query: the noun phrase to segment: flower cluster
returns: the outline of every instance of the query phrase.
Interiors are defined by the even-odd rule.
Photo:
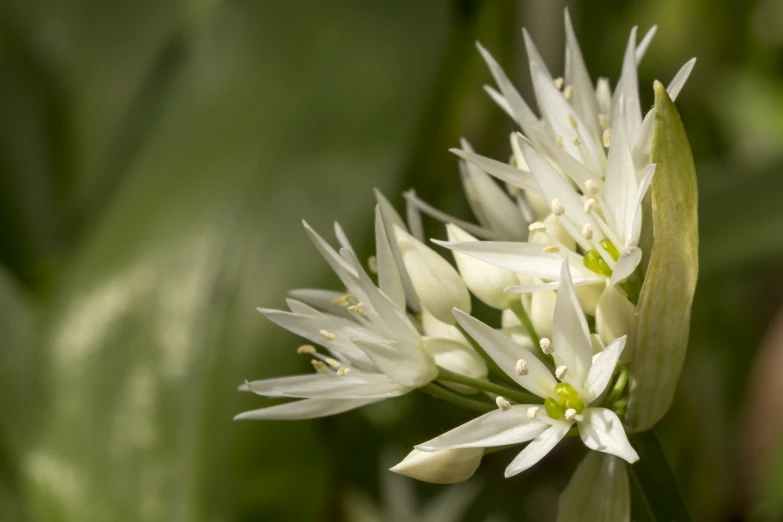
[[[345,287],[339,291],[304,289],[291,291],[287,311],[259,309],[269,320],[310,341],[296,350],[312,359],[312,374],[247,382],[239,389],[267,397],[297,399],[237,415],[236,419],[308,419],[335,414],[417,390],[484,414],[418,446],[391,471],[434,483],[454,483],[470,478],[488,448],[526,444],[505,470],[508,478],[535,465],[566,436],[578,436],[587,447],[606,456],[588,456],[575,474],[575,482],[589,476],[608,483],[622,512],[627,508],[628,488],[624,462],[633,463],[640,458],[630,443],[622,422],[628,403],[629,362],[633,354],[637,310],[650,244],[643,237],[646,196],[657,169],[650,157],[655,121],[653,110],[642,114],[636,71],[655,33],[655,26],[637,43],[636,27],[630,33],[618,82],[613,90],[605,77],[592,84],[567,13],[565,76],[553,78],[528,34],[524,34],[539,117],[526,103],[488,51],[478,46],[498,86],[485,91],[521,128],[510,136],[512,158],[509,164],[476,154],[465,140],[456,150],[464,191],[478,224],[463,221],[437,210],[410,192],[406,193],[408,224],[380,193],[375,210],[376,256],[361,262],[338,224],[335,228],[337,250],[305,223],[307,234]],[[451,251],[457,268],[428,245],[421,231],[421,213],[445,223],[448,241],[431,241]],[[471,295],[498,311],[499,327],[492,327],[471,316]],[[666,89],[672,101],[683,87],[694,65],[693,59],[682,67]],[[573,480],[561,499],[561,513],[590,508],[570,502],[581,497]]]

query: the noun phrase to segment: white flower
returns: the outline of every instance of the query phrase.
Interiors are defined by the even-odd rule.
[[[343,246],[339,254],[305,223],[305,228],[318,249],[344,284],[348,293],[332,299],[323,311],[295,299],[288,299],[290,312],[265,309],[258,309],[270,320],[324,348],[327,353],[320,353],[312,344],[300,347],[299,352],[313,357],[314,374],[268,379],[246,383],[240,389],[268,397],[305,399],[240,414],[237,419],[299,419],[319,417],[342,412],[390,397],[401,395],[431,382],[438,374],[435,358],[424,348],[435,341],[425,341],[405,312],[406,299],[396,262],[381,218],[380,209],[376,207],[376,253],[379,287],[375,285],[356,258],[341,229],[337,226],[337,236]],[[298,291],[299,295],[323,302],[326,294],[312,291]],[[469,349],[454,342],[447,347],[463,351]],[[439,352],[449,352],[446,347],[440,346]],[[463,367],[467,365],[463,355],[461,361]],[[481,360],[480,370],[487,371]],[[440,358],[448,358],[448,354],[439,354]]]
[[[514,273],[476,259],[458,252],[454,252],[454,257],[460,274],[470,292],[486,304],[491,307],[503,310],[509,308],[509,301],[513,299],[519,299],[519,297],[505,292],[505,288],[519,283],[519,279]],[[451,223],[446,226],[448,239],[453,242],[458,241],[464,242],[477,241],[478,239]]]
[[[422,481],[437,484],[453,484],[465,481],[471,477],[480,465],[483,454],[483,448],[469,448],[465,449],[454,449],[431,452],[425,452],[414,449],[399,463],[392,467],[390,471]]]
[[[638,456],[630,444],[618,416],[609,409],[590,406],[604,391],[610,381],[625,343],[625,337],[613,341],[606,349],[594,357],[587,322],[578,302],[566,262],[561,263],[561,284],[556,303],[551,345],[557,377],[535,355],[480,321],[458,310],[454,312],[460,325],[476,340],[506,374],[524,388],[545,400],[544,406],[534,405],[515,405],[488,413],[416,447],[423,451],[500,446],[531,441],[506,469],[506,477],[514,476],[532,466],[551,450],[568,432],[575,423],[581,439],[589,448],[618,456],[630,462],[638,461]]]
[[[544,201],[580,251],[549,233],[549,248],[518,242],[440,243],[449,248],[518,273],[531,275],[553,283],[512,287],[507,291],[524,292],[557,288],[559,257],[549,250],[555,247],[566,253],[576,285],[595,285],[602,290],[607,279],[613,286],[633,274],[643,255],[638,246],[641,223],[641,204],[656,169],[648,159],[653,126],[652,110],[642,119],[638,89],[637,68],[655,32],[655,27],[636,46],[636,27],[631,31],[618,84],[612,95],[607,79],[600,79],[594,90],[566,11],[566,64],[565,79],[554,80],[529,36],[525,34],[536,100],[542,116],[536,117],[492,56],[479,44],[479,49],[490,68],[500,90],[487,89],[493,99],[516,120],[524,133],[512,136],[516,167],[481,156],[464,149],[453,149],[454,153],[504,182],[525,191],[531,201]],[[676,97],[692,70],[695,60],[689,60],[678,73],[667,89],[672,99]],[[597,292],[590,308],[596,308]]]
[[[440,321],[449,324],[453,324],[452,308],[457,308],[469,313],[471,308],[470,296],[464,282],[454,267],[447,261],[433,250],[425,245],[399,226],[393,226],[395,238],[405,267],[421,305],[432,313]]]

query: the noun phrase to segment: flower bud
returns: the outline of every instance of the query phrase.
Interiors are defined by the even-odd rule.
[[[440,321],[436,318],[426,308],[422,308],[420,316],[421,326],[423,331],[426,336],[434,338],[447,339],[461,343],[467,346],[471,346],[467,340],[457,327],[452,324],[447,324]]]
[[[531,304],[529,316],[539,337],[552,338],[552,329],[555,305],[557,295],[555,291],[540,291],[531,293]]]
[[[483,454],[483,448],[461,448],[444,450],[432,452],[425,452],[414,449],[399,463],[390,469],[390,471],[422,481],[439,484],[452,484],[462,482],[468,479],[473,475],[480,464]]]
[[[607,285],[598,302],[596,309],[596,330],[602,342],[607,345],[617,338],[627,335],[632,341],[636,323],[636,311],[634,305],[614,286]],[[629,362],[632,354],[632,343],[627,343],[621,358],[621,362]]]
[[[454,251],[454,256],[459,272],[467,287],[476,297],[489,306],[498,309],[507,309],[510,299],[519,299],[514,295],[503,292],[506,287],[518,284],[518,278],[513,272],[500,268],[462,253]],[[477,239],[453,224],[446,225],[449,241],[459,241],[464,242],[477,241]]]
[[[399,227],[395,226],[394,231],[396,241],[406,269],[416,293],[423,307],[427,308],[435,318],[448,324],[454,324],[452,309],[457,308],[467,313],[471,310],[470,296],[464,282],[455,268],[433,250],[416,239]]]
[[[482,379],[488,376],[488,369],[485,362],[473,348],[468,345],[449,339],[425,338],[424,345],[424,350],[433,357],[437,366],[458,374],[477,379]],[[467,386],[447,384],[450,388],[462,393],[474,393],[478,390]]]

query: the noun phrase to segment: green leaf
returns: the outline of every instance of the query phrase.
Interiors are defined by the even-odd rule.
[[[657,165],[652,185],[653,232],[654,241],[638,307],[638,316],[636,346],[630,368],[630,388],[629,408],[625,419],[631,432],[651,429],[670,408],[684,361],[689,335],[691,307],[698,274],[698,231],[696,174],[688,139],[676,108],[662,85],[655,82],[655,127],[650,160]]]
[[[590,450],[577,468],[559,499],[557,520],[564,522],[596,521],[617,522],[628,522],[630,518],[630,497],[627,467],[625,461],[612,455]]]

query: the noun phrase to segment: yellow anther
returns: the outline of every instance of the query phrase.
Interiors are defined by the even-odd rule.
[[[546,232],[546,226],[541,222],[534,222],[529,225],[529,231],[532,232]]]
[[[339,369],[342,366],[340,362],[332,358],[328,357],[324,358],[324,362],[330,366],[335,369]]]
[[[350,368],[344,367],[340,367],[336,372],[338,376],[343,376],[350,372],[351,370]]]
[[[579,139],[578,137],[575,137],[572,142],[574,146],[580,146],[582,143]]]
[[[596,201],[594,198],[588,198],[584,203],[584,208],[585,212],[589,214],[593,209],[595,207]]]
[[[540,406],[531,406],[527,411],[527,415],[528,419],[532,420],[536,419],[537,416],[540,410]]]
[[[571,127],[575,130],[578,128],[577,122],[573,114],[569,113],[568,116],[569,123]]]
[[[606,116],[602,114],[598,114],[599,123],[603,128],[607,129],[610,127],[610,123]]]
[[[570,101],[573,96],[573,86],[569,85],[565,87],[563,92],[564,96],[567,101]]]
[[[549,355],[553,353],[553,348],[552,343],[550,339],[545,337],[541,337],[539,344],[541,349],[544,354]]]
[[[602,139],[603,144],[605,148],[609,148],[611,144],[611,129],[606,129],[603,134]]]
[[[554,83],[555,87],[559,90],[562,89],[564,83],[564,79],[563,77],[559,77],[555,79],[554,78]]]
[[[562,136],[557,136],[556,139],[556,144],[559,148],[563,149],[564,147],[564,140]]]
[[[588,179],[585,183],[585,187],[588,194],[594,195],[598,193],[599,189],[596,183],[592,180]]]
[[[565,208],[562,202],[558,199],[553,199],[551,203],[552,211],[556,216],[561,216],[565,214]]]
[[[297,349],[297,353],[300,354],[311,354],[316,353],[316,350],[314,346],[307,344],[300,346]]]
[[[370,256],[367,261],[368,266],[371,272],[377,274],[378,272],[378,265],[376,256]]]
[[[503,397],[501,396],[497,396],[496,401],[496,403],[498,407],[501,411],[505,412],[511,409],[511,403]]]
[[[347,309],[350,311],[360,315],[363,313],[364,305],[360,302],[355,305],[349,306]]]
[[[328,340],[332,341],[336,338],[335,334],[327,330],[322,329],[318,331],[320,332],[319,333]]]
[[[556,253],[560,251],[560,247],[555,245],[546,246],[543,250],[544,253]]]
[[[329,370],[328,369],[327,365],[323,362],[319,360],[315,359],[314,358],[311,362],[311,363],[317,373],[325,373]]]
[[[593,229],[591,224],[585,224],[582,230],[582,234],[585,239],[590,241],[593,237]]]
[[[351,293],[347,293],[347,294],[340,296],[331,300],[332,304],[334,304],[340,306],[347,306],[354,298],[354,297]]]

